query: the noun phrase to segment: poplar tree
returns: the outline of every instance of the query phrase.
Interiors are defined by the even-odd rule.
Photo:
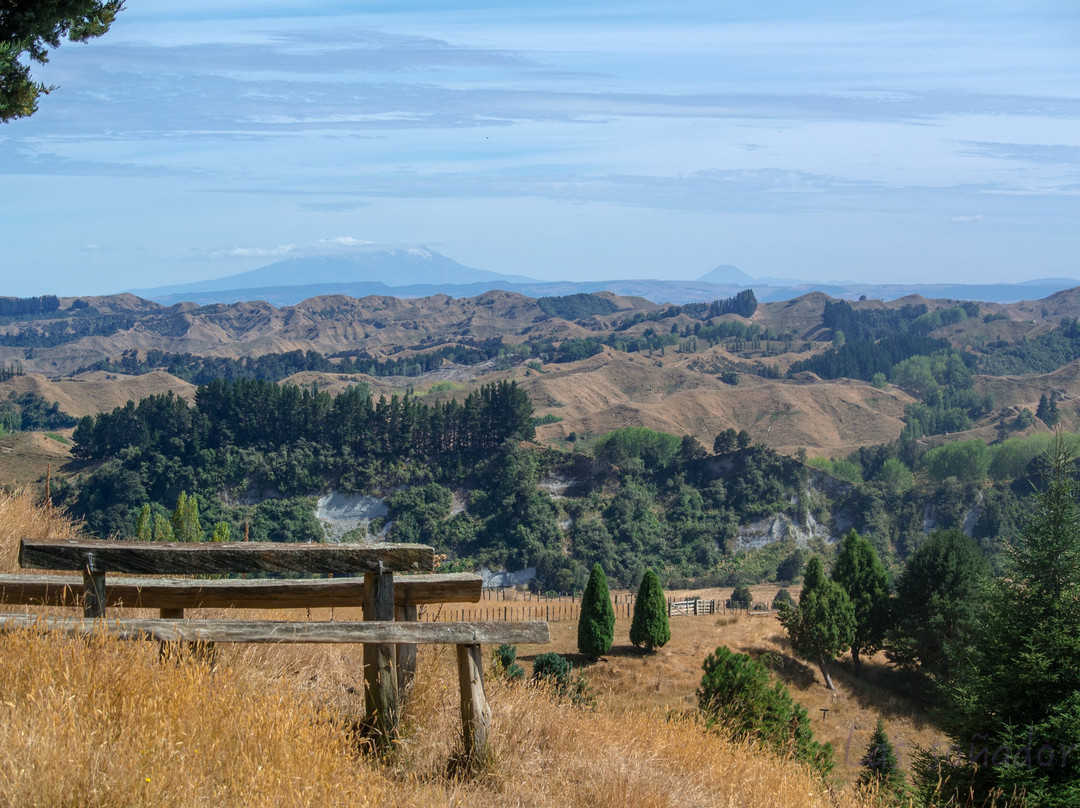
[[[598,562],[592,569],[582,599],[581,610],[578,628],[578,651],[589,657],[596,658],[608,652],[613,645],[615,617],[605,574],[601,566]]]
[[[200,523],[197,499],[194,494],[189,497],[183,490],[179,496],[176,508],[172,516],[172,526],[175,541],[186,542],[200,542],[205,538]]]
[[[632,644],[636,647],[643,646],[648,652],[663,646],[671,639],[666,600],[657,574],[651,568],[646,570],[643,576],[635,603],[629,637]]]
[[[154,520],[150,505],[147,503],[142,506],[136,520],[136,527],[135,538],[139,541],[149,541],[153,539],[153,526]]]

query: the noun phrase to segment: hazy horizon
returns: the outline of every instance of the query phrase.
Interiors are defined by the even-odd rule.
[[[171,3],[131,0],[107,35],[89,44],[64,43],[34,75],[57,88],[33,117],[0,126],[4,295],[99,294],[219,278],[294,257],[385,247],[428,247],[468,267],[546,280],[696,279],[719,265],[734,265],[750,276],[885,283],[995,283],[1080,275],[1080,9],[1067,2],[906,4],[711,3],[683,0],[666,5],[583,3],[473,5],[436,0],[417,4],[318,2],[299,8],[269,1]]]

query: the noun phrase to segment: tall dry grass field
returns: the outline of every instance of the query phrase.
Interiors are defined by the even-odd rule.
[[[84,641],[22,631],[0,635],[0,804],[18,806],[295,806],[380,805],[425,808],[484,805],[566,808],[632,804],[641,808],[719,806],[858,808],[872,803],[848,789],[832,789],[804,768],[704,728],[692,714],[672,721],[664,704],[628,692],[616,699],[599,670],[592,670],[604,694],[596,712],[574,707],[539,689],[488,680],[493,716],[491,761],[480,773],[462,778],[451,764],[460,749],[460,718],[454,654],[450,647],[421,649],[418,679],[404,710],[402,739],[388,759],[376,760],[351,730],[362,708],[360,649],[346,646],[221,646],[215,669],[194,659],[162,662],[154,644],[117,641],[105,635]],[[78,530],[36,510],[28,494],[0,494],[0,549],[6,568],[14,568],[14,546],[22,535],[64,535]]]
[[[12,491],[0,491],[0,572],[20,572],[18,562],[19,542],[20,538],[69,538],[77,536],[80,527],[55,509],[38,506],[38,497],[26,487]]]

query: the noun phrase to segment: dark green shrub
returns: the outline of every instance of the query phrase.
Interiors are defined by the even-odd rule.
[[[605,574],[601,566],[598,562],[592,569],[582,599],[581,611],[578,628],[578,648],[580,653],[593,658],[598,657],[608,652],[613,644],[615,617]]]
[[[744,584],[736,587],[730,599],[732,608],[749,608],[753,601],[753,596],[748,586]]]
[[[570,662],[560,654],[553,652],[547,652],[537,656],[534,661],[533,681],[548,681],[558,689],[567,687],[569,685],[572,669]]]
[[[697,694],[700,709],[705,713],[710,726],[721,725],[738,738],[752,738],[782,754],[791,753],[797,761],[811,764],[824,774],[833,768],[832,745],[814,742],[808,712],[792,699],[782,682],[771,683],[766,667],[744,654],[738,654],[721,645],[703,661],[704,674]]]
[[[581,673],[575,675],[572,666],[566,658],[554,652],[547,652],[536,657],[534,661],[533,681],[550,685],[556,694],[568,697],[575,705],[590,707],[594,707],[596,702],[595,697],[587,680]]]
[[[797,605],[789,591],[785,588],[781,588],[775,595],[771,605],[773,610],[778,610],[785,606],[794,607]]]
[[[629,638],[634,647],[644,647],[648,652],[663,646],[671,639],[667,610],[667,603],[658,577],[652,569],[647,569],[644,574],[634,606],[633,618]]]
[[[516,646],[507,644],[500,644],[493,653],[494,661],[493,666],[497,674],[510,681],[516,681],[524,678],[524,670],[516,661]]]

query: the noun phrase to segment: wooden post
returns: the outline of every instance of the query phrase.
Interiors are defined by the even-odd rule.
[[[87,553],[84,557],[83,573],[84,593],[84,616],[90,618],[105,617],[106,596],[105,591],[105,572],[96,570],[93,553]]]
[[[366,722],[379,746],[384,750],[389,749],[398,734],[398,685],[395,664],[396,649],[392,644],[364,644],[363,649],[365,688]],[[393,621],[395,616],[392,572],[366,572],[364,587],[364,621]]]
[[[398,686],[399,696],[402,702],[406,700],[416,675],[417,659],[417,645],[404,643],[396,646]],[[396,621],[419,622],[418,606],[411,604],[396,607]]]
[[[491,710],[486,698],[483,681],[481,647],[477,644],[456,646],[457,652],[463,736],[466,757],[472,762],[482,761],[488,753],[488,739],[491,720]]]

